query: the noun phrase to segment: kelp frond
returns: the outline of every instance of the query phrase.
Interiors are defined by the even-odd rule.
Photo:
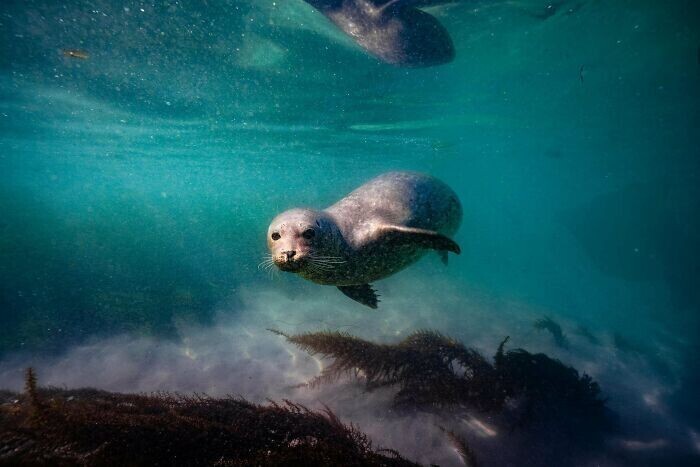
[[[326,331],[285,336],[287,340],[312,355],[319,354],[334,361],[317,376],[305,385],[313,387],[326,382],[331,382],[347,375],[362,376],[368,389],[398,384],[400,388],[395,400],[398,406],[439,406],[459,404],[469,404],[485,410],[491,409],[494,403],[500,405],[502,401],[494,399],[489,393],[496,382],[493,367],[477,352],[448,337],[434,331],[422,330],[413,333],[395,345],[377,344],[355,337],[346,332]]]
[[[287,335],[274,329],[270,331],[285,337],[288,341],[293,343],[311,355],[319,355],[333,358],[333,363],[325,368],[319,376],[305,384],[312,387],[325,382],[331,382],[346,374],[352,373],[361,370],[369,386],[382,381],[395,381],[397,372],[400,371],[400,365],[393,364],[400,360],[395,354],[397,350],[388,345],[376,344],[354,337],[347,333],[336,331],[326,331],[293,335]]]
[[[41,395],[52,403],[42,406],[42,424],[28,423],[32,416],[32,404],[17,403],[0,404],[0,465],[228,465],[235,466],[258,465],[349,465],[404,466],[416,465],[397,455],[386,455],[374,449],[368,437],[353,426],[345,424],[327,407],[320,411],[314,411],[288,400],[261,406],[238,398],[215,399],[199,395],[185,396],[163,393],[148,395],[118,394],[88,389],[74,390],[41,389]],[[27,371],[26,390],[28,397],[37,401],[39,393],[35,373]]]
[[[523,422],[536,418],[545,418],[560,415],[568,417],[572,424],[587,421],[604,428],[607,424],[605,402],[601,397],[599,385],[587,374],[579,375],[577,370],[541,353],[533,354],[521,349],[514,349],[507,352],[497,368],[501,383],[509,397],[522,399],[525,414]]]
[[[39,405],[39,399],[37,389],[37,378],[35,373],[32,367],[28,367],[25,372],[25,393],[28,397],[33,406]]]
[[[553,320],[549,316],[545,316],[539,319],[534,322],[535,329],[540,330],[545,330],[549,332],[553,337],[557,346],[564,348],[568,348],[569,343],[567,338],[564,333],[560,325]]]
[[[585,338],[590,344],[595,345],[600,345],[600,341],[586,326],[580,325],[576,327],[575,333]]]
[[[25,372],[25,395],[28,399],[30,414],[31,415],[30,419],[32,422],[36,422],[41,418],[43,406],[42,402],[38,393],[36,373],[32,367],[28,367]]]
[[[457,434],[453,431],[440,426],[438,427],[446,436],[450,443],[454,448],[465,466],[468,467],[478,467],[476,456],[474,452],[463,437]]]
[[[521,401],[527,417],[555,417],[558,410],[564,410],[574,419],[587,419],[602,423],[605,416],[605,403],[600,397],[600,388],[588,375],[580,376],[576,370],[543,354],[532,354],[522,349],[505,350],[506,338],[499,345],[492,364],[480,354],[457,341],[435,331],[423,330],[413,333],[396,344],[376,344],[353,336],[344,332],[327,331],[285,336],[288,340],[311,354],[319,354],[333,359],[333,363],[325,369],[315,382],[331,381],[349,373],[351,369],[358,369],[355,373],[365,375],[367,388],[371,389],[379,385],[399,387],[394,399],[395,405],[423,408],[453,406],[471,407],[483,411],[499,411],[504,409],[506,400]]]

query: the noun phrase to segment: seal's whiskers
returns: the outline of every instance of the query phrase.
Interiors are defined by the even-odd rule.
[[[313,255],[309,255],[310,260],[316,264],[332,265],[345,263],[347,262],[338,256],[331,256],[315,255],[311,254]]]
[[[261,270],[268,272],[272,269],[275,263],[272,257],[272,255],[264,255],[263,258],[264,258],[258,265],[258,269]]]
[[[331,270],[335,269],[335,267],[330,265],[327,265],[310,261],[309,261],[308,265],[316,269],[323,270]]]

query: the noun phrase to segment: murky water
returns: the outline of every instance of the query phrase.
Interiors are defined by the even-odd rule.
[[[601,446],[561,462],[576,465],[691,464],[700,456],[700,410],[697,402],[700,338],[700,203],[698,131],[700,127],[700,11],[693,1],[464,1],[427,8],[450,32],[457,56],[449,65],[405,69],[385,64],[363,51],[316,10],[302,1],[156,1],[2,2],[0,13],[0,387],[21,388],[23,367],[36,366],[42,384],[95,387],[130,392],[161,390],[243,395],[253,400],[288,397],[312,405],[325,402],[345,420],[356,422],[379,444],[394,447],[419,462],[460,463],[429,414],[397,415],[388,410],[390,395],[342,382],[314,391],[289,388],[317,374],[320,362],[289,346],[265,328],[295,332],[336,329],[391,343],[421,327],[439,330],[491,355],[506,334],[514,346],[549,354],[597,379],[620,426]],[[391,169],[431,173],[451,186],[461,199],[465,219],[455,238],[464,251],[445,268],[434,255],[375,285],[383,297],[377,312],[358,305],[333,288],[315,285],[290,274],[260,271],[268,223],[278,213],[293,206],[326,207],[373,176]],[[552,465],[557,452],[530,452],[517,434],[484,434],[465,422],[465,434],[483,449],[483,465]],[[546,315],[561,325],[569,345],[563,346],[533,323]]]

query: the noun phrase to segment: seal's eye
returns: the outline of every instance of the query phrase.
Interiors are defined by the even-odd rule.
[[[271,235],[272,240],[275,241],[280,239],[281,237],[281,235],[277,232],[273,232]]]
[[[314,238],[315,234],[315,233],[314,229],[310,228],[308,229],[306,229],[302,234],[303,237],[308,240]]]

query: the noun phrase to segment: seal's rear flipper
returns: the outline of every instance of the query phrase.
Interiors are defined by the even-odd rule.
[[[362,284],[360,285],[338,286],[338,289],[348,297],[358,302],[371,308],[376,309],[379,301],[377,294],[372,288],[370,284]]]
[[[379,228],[379,235],[386,243],[397,245],[417,245],[423,248],[431,249],[459,254],[461,250],[458,244],[448,237],[435,231],[424,229],[392,225],[386,225]]]

